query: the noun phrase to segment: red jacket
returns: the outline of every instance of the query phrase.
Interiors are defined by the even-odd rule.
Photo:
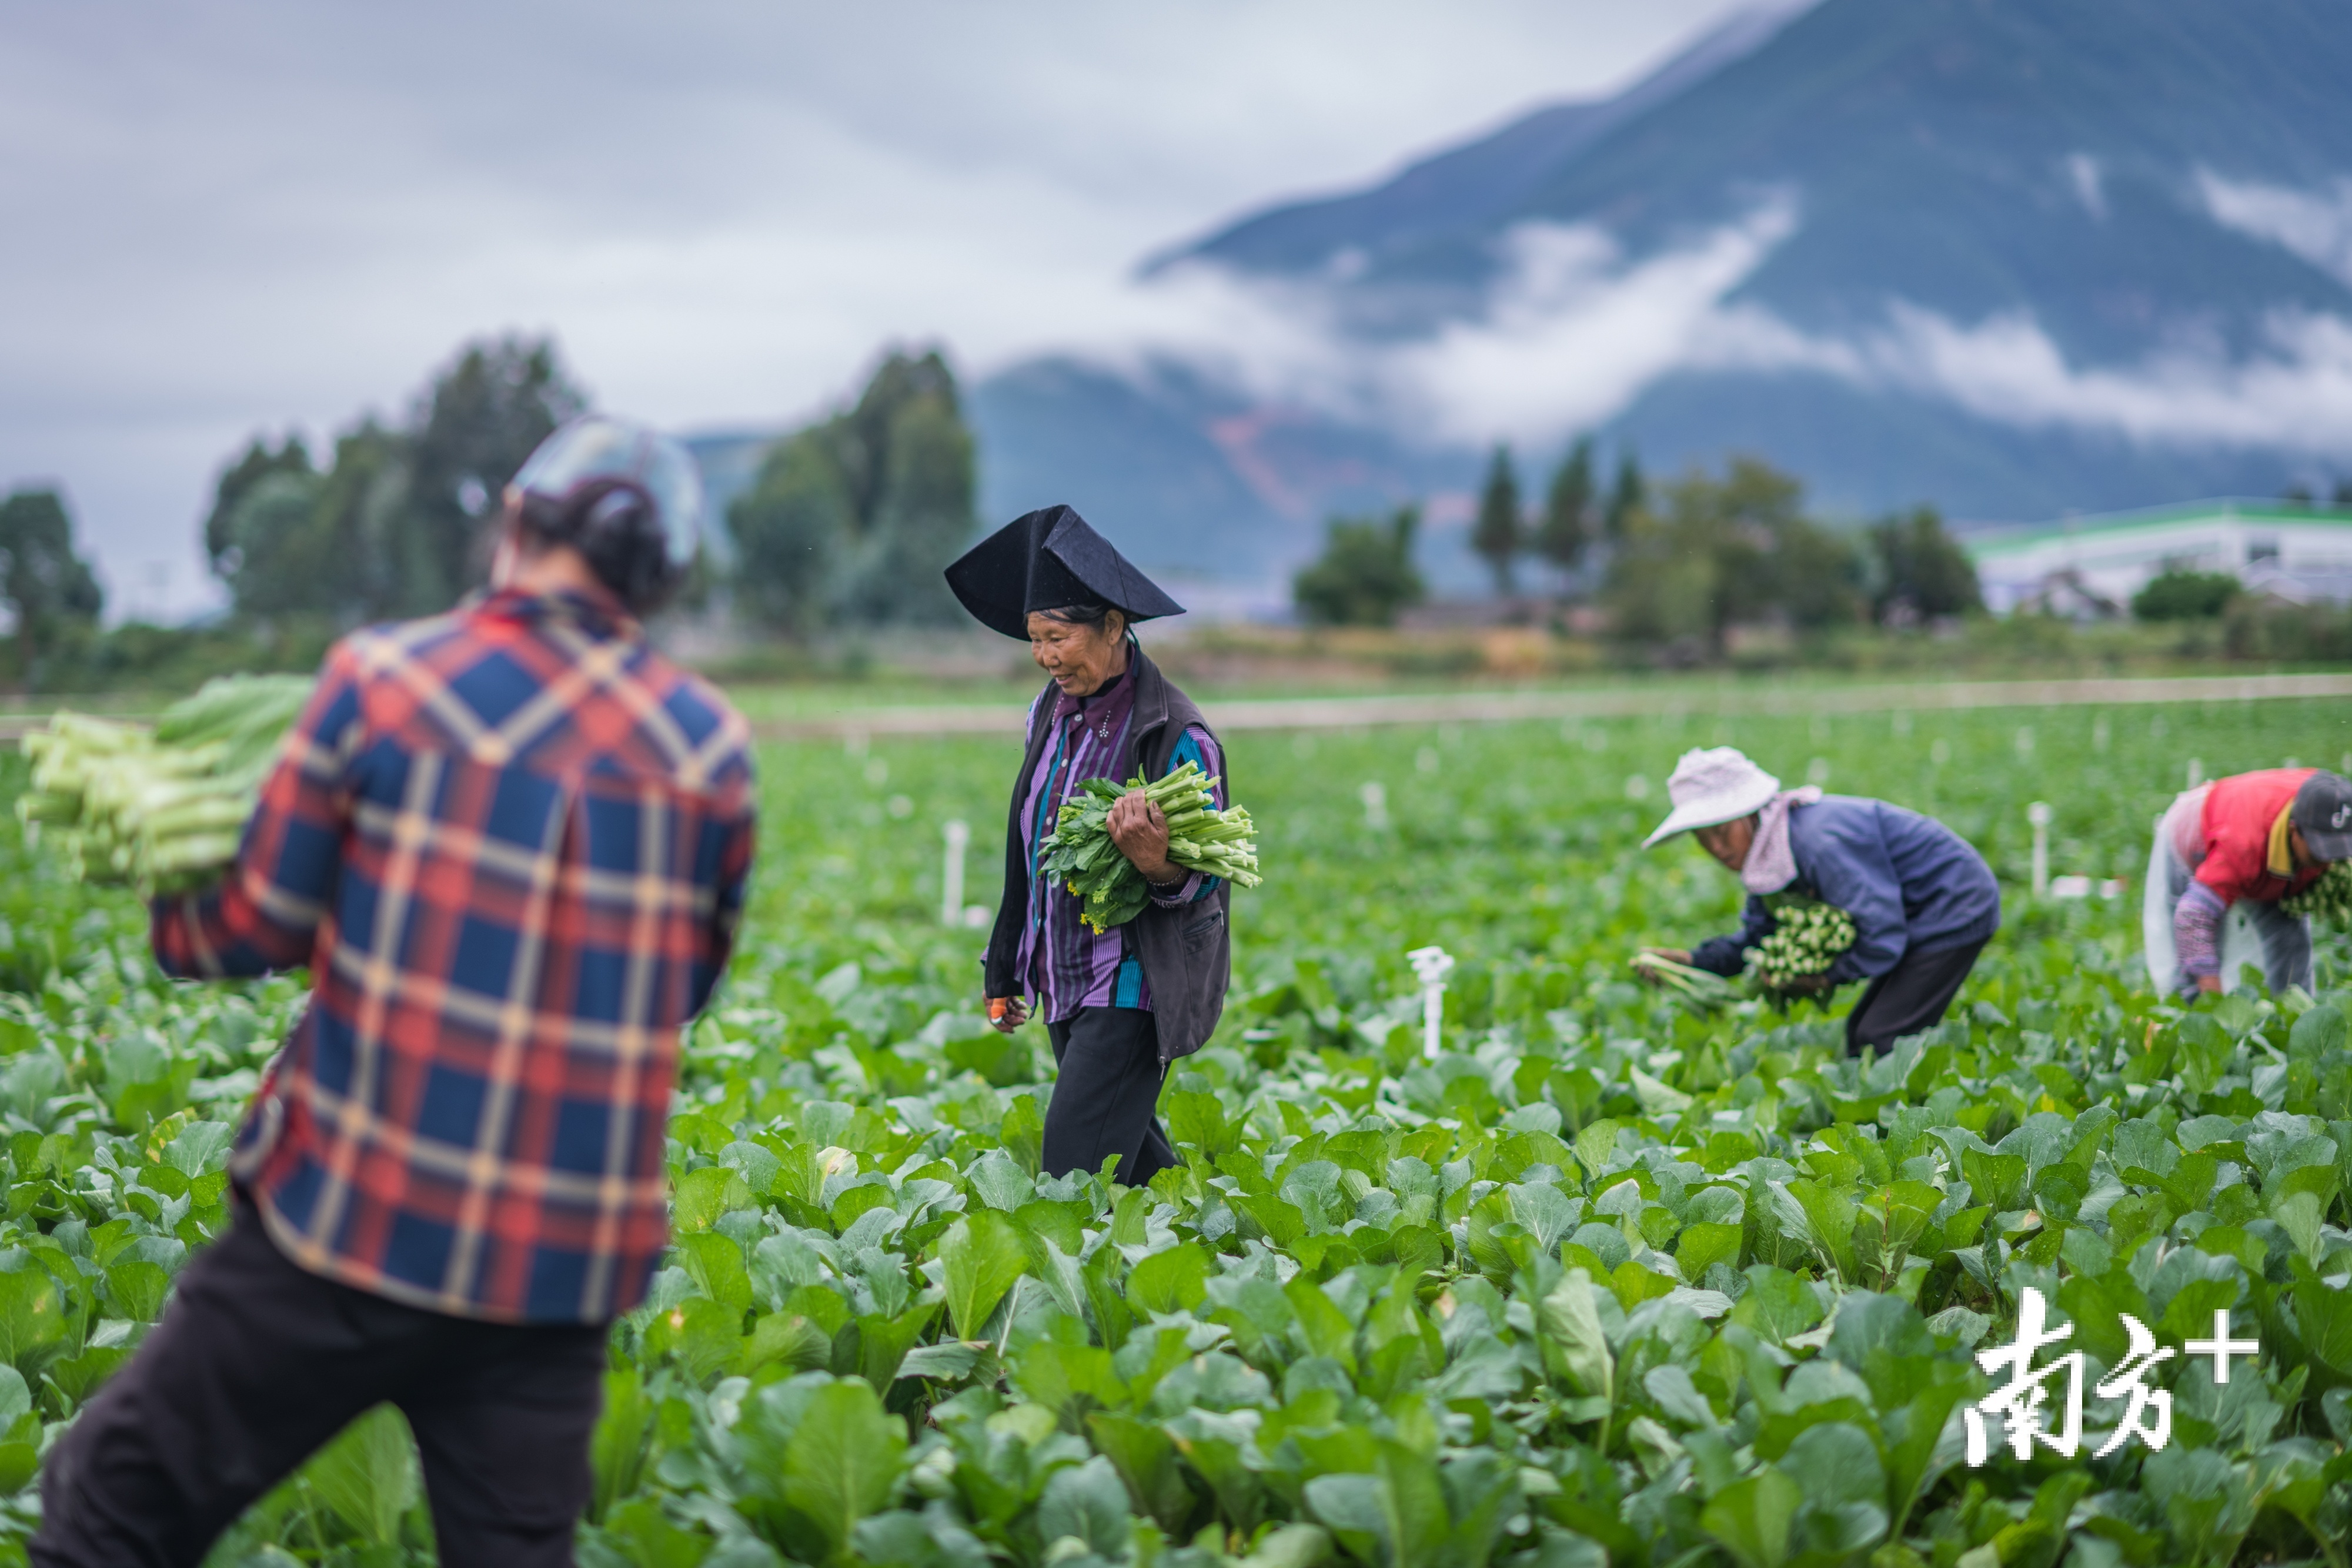
[[[2326,871],[2320,864],[2294,873],[2291,869],[2286,830],[2281,823],[2301,785],[2319,770],[2309,768],[2265,769],[2217,779],[2208,789],[2200,821],[2205,853],[2194,874],[2225,906],[2242,899],[2271,902],[2311,885]]]

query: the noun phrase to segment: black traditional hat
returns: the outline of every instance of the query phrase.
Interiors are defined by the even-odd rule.
[[[1034,612],[1103,605],[1121,611],[1129,623],[1185,612],[1097,532],[1073,509],[1064,504],[1025,514],[981,542],[946,569],[945,579],[961,603],[983,625],[1016,639],[1028,637],[1026,616]]]

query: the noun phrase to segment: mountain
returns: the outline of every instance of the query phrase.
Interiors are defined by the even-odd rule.
[[[2352,41],[2339,0],[1828,0],[1741,15],[1614,99],[1549,106],[1359,192],[1270,207],[1148,261],[1155,286],[1209,280],[1319,334],[1314,368],[1254,378],[1288,390],[1255,396],[1218,379],[1228,344],[1116,369],[1068,355],[1014,367],[975,390],[992,499],[1072,476],[1116,538],[1129,518],[1150,552],[1244,572],[1309,554],[1325,511],[1472,484],[1483,448],[1501,436],[1546,461],[1580,431],[1638,452],[1653,473],[1750,450],[1802,476],[1824,508],[1858,516],[1926,500],[1963,519],[2027,519],[2329,479],[2352,465]]]
[[[1490,136],[1411,164],[1397,175],[1367,192],[1278,205],[1146,262],[1147,277],[1187,259],[1204,259],[1254,271],[1312,272],[1346,255],[1376,255],[1404,249],[1431,235],[1479,229],[1510,214],[1538,192],[1550,174],[1610,131],[1671,99],[1769,41],[1802,4],[1781,3],[1743,12],[1706,35],[1627,90],[1608,99],[1551,105],[1524,115]]]

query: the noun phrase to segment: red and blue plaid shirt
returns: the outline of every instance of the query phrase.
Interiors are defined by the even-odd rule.
[[[236,868],[217,890],[154,906],[153,949],[169,973],[213,977],[310,966],[314,992],[249,1113],[235,1169],[280,1249],[307,1270],[372,1292],[454,1315],[514,1322],[600,1322],[636,1304],[667,1243],[666,1128],[681,1030],[705,1003],[726,966],[751,856],[754,805],[747,727],[722,697],[655,653],[618,608],[583,596],[498,593],[436,618],[362,631],[337,644],[247,828]]]

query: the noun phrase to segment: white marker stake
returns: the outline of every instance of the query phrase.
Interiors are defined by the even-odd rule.
[[[1432,946],[1409,952],[1407,956],[1423,985],[1425,1059],[1433,1060],[1440,1053],[1442,1038],[1444,980],[1455,961],[1439,946]]]
[[[2201,758],[2190,758],[2186,764],[2186,788],[2191,789],[2198,788],[2205,781],[2203,764]]]
[[[2032,882],[2033,894],[2037,898],[2048,895],[2050,884],[2048,843],[2048,830],[2053,817],[2053,808],[2047,803],[2039,801],[2029,804],[2027,815],[2033,831],[2032,856]]]
[[[969,826],[960,819],[944,824],[945,847],[941,916],[943,925],[957,926],[963,924],[965,857],[970,839]]]

